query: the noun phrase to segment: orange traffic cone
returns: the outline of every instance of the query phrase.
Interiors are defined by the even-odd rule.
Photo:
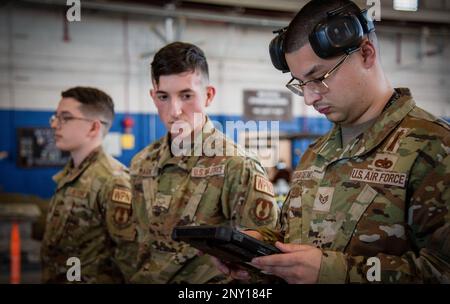
[[[13,221],[12,226],[11,232],[10,253],[11,262],[10,283],[13,284],[20,284],[21,264],[21,250],[20,237],[19,224]]]

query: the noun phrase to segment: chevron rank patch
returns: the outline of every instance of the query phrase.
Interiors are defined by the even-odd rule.
[[[325,212],[329,212],[331,205],[335,188],[333,187],[320,187],[317,192],[314,202],[314,206],[313,209],[314,211]]]

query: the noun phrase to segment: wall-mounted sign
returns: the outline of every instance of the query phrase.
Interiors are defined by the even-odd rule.
[[[279,121],[289,121],[293,119],[292,111],[292,96],[289,92],[266,90],[244,90],[244,115],[247,120],[262,120],[266,121],[270,120]]]
[[[43,127],[41,128],[18,128],[17,133],[18,148],[17,151],[17,165],[24,168],[41,167],[63,166],[68,162],[70,155],[68,152],[62,152],[55,146],[54,133],[52,129],[47,127]]]

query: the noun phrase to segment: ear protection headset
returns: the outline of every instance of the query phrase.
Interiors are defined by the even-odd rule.
[[[355,14],[346,10],[350,4],[331,11],[327,13],[327,17],[318,23],[308,37],[312,48],[317,55],[324,59],[331,58],[345,53],[349,54],[357,50],[362,43],[364,35],[374,31],[375,29],[373,21],[367,16],[367,9]],[[278,35],[270,42],[269,50],[272,63],[276,69],[280,70],[284,73],[290,71],[285,59],[284,43],[287,27],[273,32]]]

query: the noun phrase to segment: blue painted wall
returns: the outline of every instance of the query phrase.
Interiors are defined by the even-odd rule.
[[[60,167],[44,168],[30,168],[26,169],[17,167],[16,162],[17,140],[16,136],[17,128],[28,127],[44,127],[48,126],[48,119],[54,113],[47,111],[22,111],[0,110],[0,125],[2,132],[2,136],[0,136],[0,151],[7,151],[9,155],[6,159],[0,160],[0,190],[7,192],[13,192],[27,194],[37,195],[43,198],[48,198],[52,196],[54,189],[54,183],[51,178],[55,174],[61,169]],[[139,151],[152,142],[158,139],[164,135],[166,131],[157,114],[130,114],[136,123],[133,129],[135,137],[135,148],[132,150],[123,150],[122,155],[119,159],[122,163],[129,165],[131,158]],[[324,118],[306,118],[298,117],[289,122],[280,122],[280,133],[307,132],[322,134],[329,130],[331,124]],[[299,149],[304,152],[311,140],[294,140],[292,150],[294,168],[300,159],[294,153],[295,149]],[[232,121],[241,120],[242,116],[216,115],[210,115],[211,120],[221,123],[224,127],[226,121]],[[122,132],[121,122],[125,115],[124,113],[118,113],[111,129],[112,132]],[[237,139],[235,134],[234,140]]]

